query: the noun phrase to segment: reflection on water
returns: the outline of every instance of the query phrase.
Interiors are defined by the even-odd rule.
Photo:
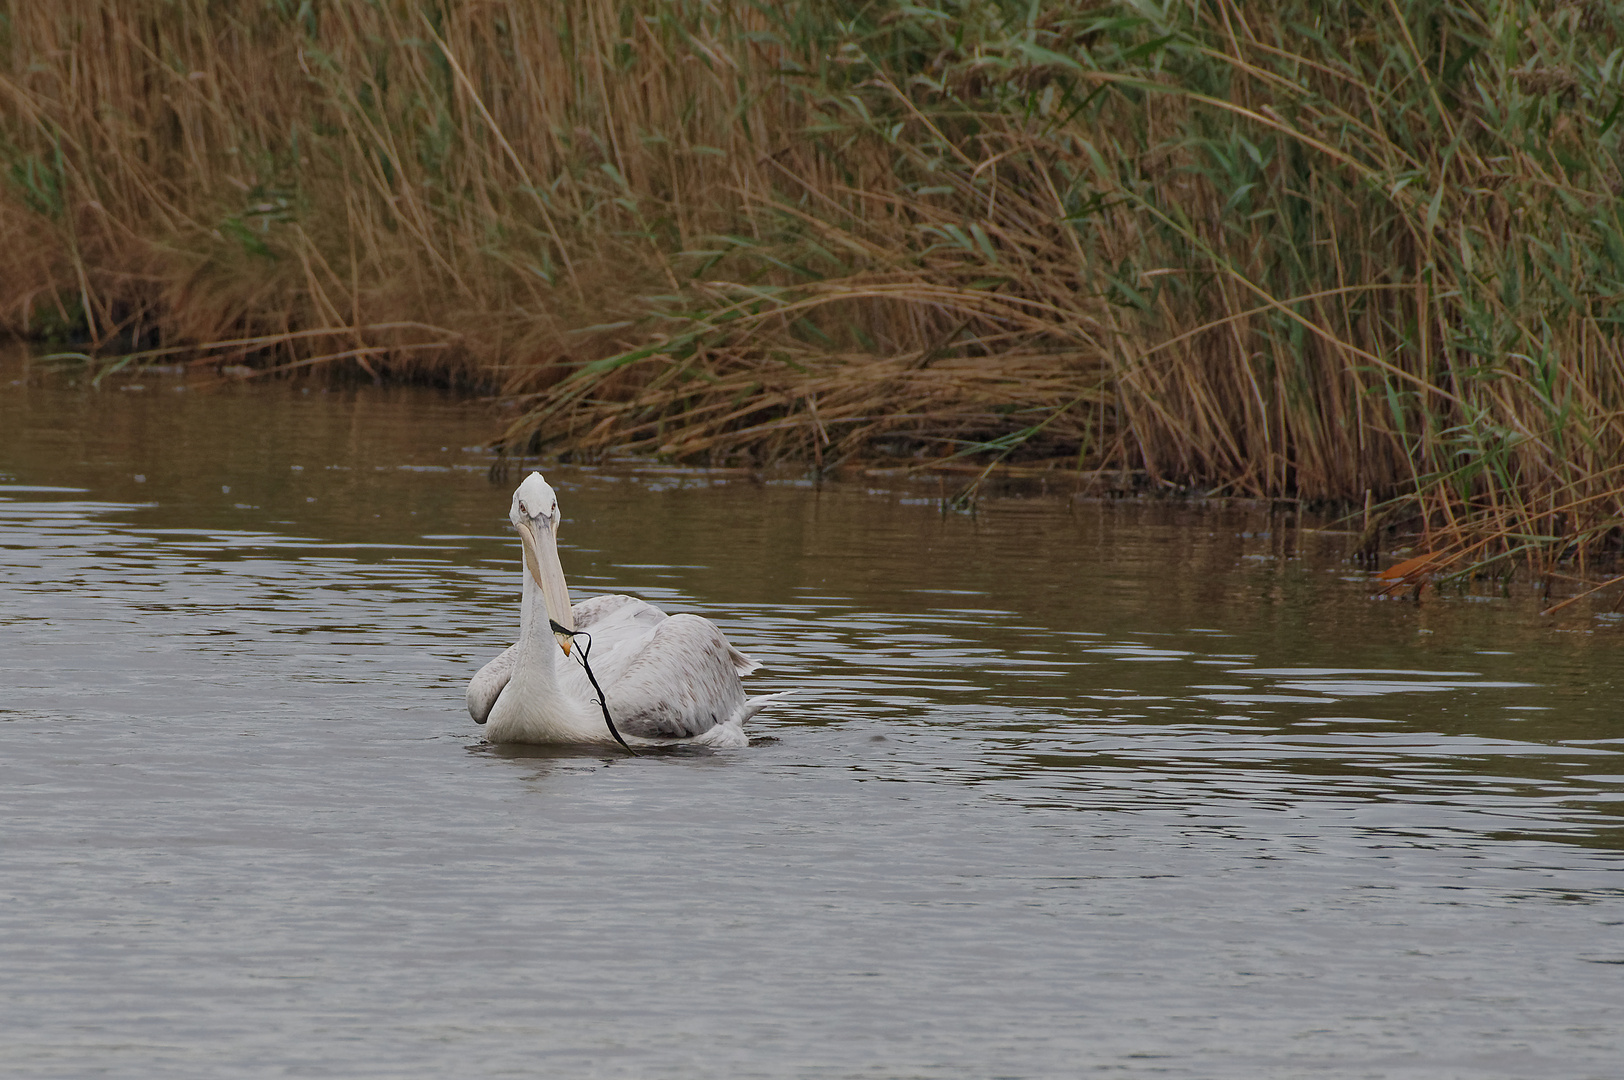
[[[750,680],[756,693],[798,686],[803,694],[757,718],[749,751],[648,754],[484,746],[461,708],[462,683],[515,629],[518,554],[478,442],[492,424],[478,407],[415,391],[192,388],[162,377],[92,393],[0,373],[0,751],[5,762],[0,1063],[14,1076],[154,1075],[1011,1076],[1613,1076],[1624,1049],[1624,836],[1619,624],[1590,615],[1549,623],[1512,601],[1373,602],[1333,536],[1257,513],[1002,499],[971,519],[906,494],[633,469],[550,469],[566,518],[560,546],[577,595],[621,590],[713,618],[768,668]]]

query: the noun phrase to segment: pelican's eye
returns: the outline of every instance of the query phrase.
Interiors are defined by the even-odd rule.
[[[521,515],[528,516],[528,511],[524,502],[521,500],[518,504],[518,508]]]

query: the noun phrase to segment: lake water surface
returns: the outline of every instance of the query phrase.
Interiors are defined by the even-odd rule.
[[[924,489],[805,484],[637,468],[550,468],[564,511],[561,551],[576,596],[620,590],[712,618],[767,668],[748,680],[755,691],[802,690],[755,721],[749,750],[654,754],[490,749],[462,709],[465,680],[516,634],[519,548],[505,519],[511,487],[487,479],[490,412],[429,391],[199,385],[155,374],[78,388],[9,363],[0,378],[0,1070],[11,1077],[1509,1077],[1612,1078],[1624,1072],[1624,622],[1598,608],[1542,620],[1524,600],[1371,601],[1367,575],[1340,559],[1341,538],[1260,513],[1006,497],[945,517]]]

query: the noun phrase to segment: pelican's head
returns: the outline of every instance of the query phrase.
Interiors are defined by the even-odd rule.
[[[541,592],[543,603],[557,640],[567,656],[570,652],[573,621],[569,596],[556,546],[560,517],[556,493],[540,474],[532,472],[516,489],[510,511],[510,520],[520,535],[526,570]]]

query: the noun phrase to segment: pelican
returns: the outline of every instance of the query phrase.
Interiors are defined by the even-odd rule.
[[[614,726],[629,745],[699,744],[715,747],[746,747],[743,723],[781,694],[747,698],[739,678],[761,666],[735,649],[713,622],[690,614],[669,615],[641,599],[624,595],[601,595],[571,606],[556,543],[560,521],[556,493],[539,473],[532,473],[516,488],[509,517],[521,540],[524,570],[519,641],[481,668],[467,686],[466,701],[469,713],[491,743],[602,744],[615,740],[581,660],[586,650]]]

